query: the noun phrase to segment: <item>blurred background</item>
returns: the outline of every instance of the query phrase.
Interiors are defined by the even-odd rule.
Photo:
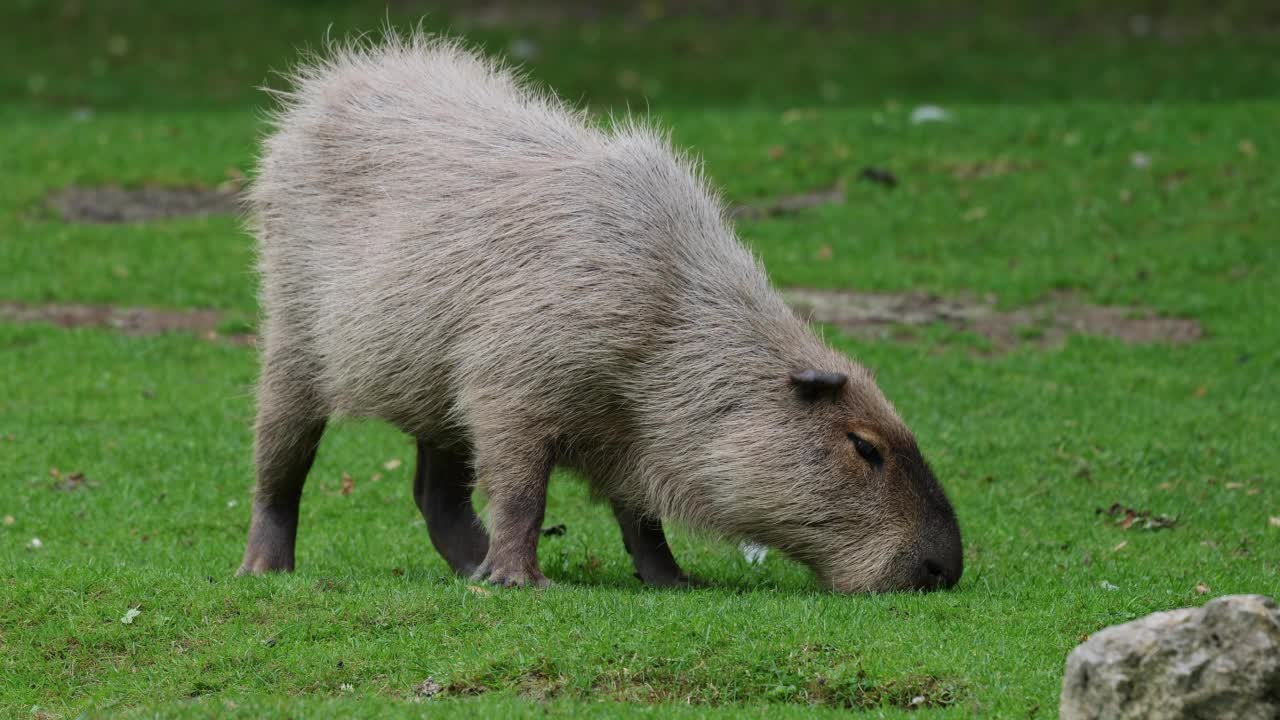
[[[603,106],[864,105],[895,101],[1024,103],[1048,100],[1221,101],[1274,96],[1280,86],[1279,3],[1263,0],[1224,1],[1152,0],[1129,2],[1049,0],[1045,2],[907,0],[900,2],[793,0],[647,0],[643,2],[551,0],[440,0],[314,0],[212,0],[184,3],[144,0],[6,0],[0,13],[4,34],[0,91],[4,102],[68,108],[235,108],[264,103],[254,86],[275,83],[269,71],[289,66],[297,48],[318,46],[324,37],[374,30],[387,19],[403,27],[420,20],[429,29],[457,33],[526,66],[569,98]]]

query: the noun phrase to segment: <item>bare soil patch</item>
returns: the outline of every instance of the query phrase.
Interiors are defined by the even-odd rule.
[[[443,697],[469,697],[495,691],[513,690],[526,699],[543,702],[561,698],[598,701],[604,700],[641,705],[683,705],[722,706],[747,703],[788,704],[856,710],[870,710],[892,707],[910,710],[958,705],[965,695],[965,684],[957,679],[920,674],[883,678],[869,676],[856,656],[831,646],[817,645],[764,658],[759,666],[771,669],[763,676],[754,668],[712,671],[705,663],[692,663],[676,658],[608,658],[588,686],[575,683],[552,661],[544,657],[523,668],[506,665],[494,665],[472,676],[462,675],[445,684],[432,681],[431,689]],[[421,696],[416,687],[411,693]]]
[[[806,192],[780,196],[771,200],[756,203],[731,206],[728,211],[729,218],[754,220],[792,215],[810,209],[826,205],[836,205],[845,203],[845,192],[842,186],[837,185],[829,188]]]
[[[16,323],[49,323],[65,328],[96,327],[113,329],[128,335],[141,336],[178,332],[191,334],[207,340],[221,340],[240,345],[254,345],[256,336],[245,333],[222,334],[218,330],[225,318],[224,313],[216,310],[169,310],[149,308],[67,303],[41,304],[29,304],[17,302],[0,302],[0,321]]]
[[[1113,338],[1131,344],[1161,343],[1179,345],[1191,343],[1203,337],[1202,327],[1193,319],[1161,316],[1146,308],[1089,304],[1068,293],[1058,293],[1037,304],[1007,311],[997,310],[994,297],[978,298],[968,297],[946,298],[924,293],[871,293],[833,290],[790,289],[782,291],[789,303],[812,321],[833,325],[855,336],[873,339],[901,337],[897,331],[904,327],[942,323],[957,329],[973,332],[989,340],[997,352],[1007,351],[1024,342],[1030,342],[1042,349],[1059,348],[1070,334]]]
[[[829,324],[855,336],[874,340],[905,339],[902,329],[939,323],[978,334],[991,342],[994,352],[1006,352],[1025,342],[1041,349],[1059,348],[1070,334],[1113,338],[1129,344],[1187,344],[1202,338],[1202,329],[1195,319],[1160,316],[1147,308],[1093,305],[1066,293],[1055,294],[1037,304],[1007,311],[997,310],[993,297],[979,298],[969,297],[947,298],[924,293],[880,293],[795,288],[782,290],[785,298],[801,315],[815,322]],[[223,332],[218,329],[227,326],[228,315],[218,310],[180,310],[69,303],[37,304],[0,301],[0,321],[15,323],[48,323],[67,328],[102,327],[137,336],[182,332],[206,339],[253,346],[257,336],[246,332]]]
[[[46,197],[46,206],[57,212],[64,221],[78,223],[127,223],[163,219],[221,214],[235,215],[241,211],[239,188],[231,185],[214,188],[149,186],[126,188],[116,185],[96,187],[69,186]]]

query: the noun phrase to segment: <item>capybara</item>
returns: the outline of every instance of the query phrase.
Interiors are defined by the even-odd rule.
[[[417,439],[414,495],[435,546],[457,573],[499,585],[546,585],[535,555],[553,466],[573,468],[613,510],[640,580],[660,586],[688,583],[666,543],[661,522],[670,519],[721,537],[749,538],[809,565],[825,586],[846,592],[949,588],[962,574],[961,542],[956,515],[908,430],[865,368],[830,348],[783,301],[752,254],[738,241],[721,204],[697,165],[646,124],[622,119],[601,125],[493,61],[449,41],[418,34],[344,44],[302,64],[281,96],[249,196],[252,227],[258,238],[263,318],[256,438],[257,488],[241,574],[293,569],[300,496],[327,419],[335,415],[382,418]],[[472,508],[472,490],[479,487],[488,497],[488,530]]]

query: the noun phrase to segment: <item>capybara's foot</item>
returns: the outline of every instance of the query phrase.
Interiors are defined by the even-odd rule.
[[[700,588],[709,586],[707,582],[697,579],[691,578],[682,572],[674,573],[652,573],[644,574],[636,571],[635,577],[647,585],[655,587],[682,588]]]
[[[501,587],[531,587],[544,588],[550,586],[551,582],[545,577],[535,565],[531,566],[521,563],[506,563],[487,558],[470,577],[474,581],[482,581]]]
[[[257,554],[247,551],[246,556],[240,567],[236,572],[236,576],[247,576],[260,575],[272,572],[291,572],[295,569],[292,561],[286,562],[270,553]]]
[[[294,557],[293,548],[279,543],[273,544],[260,537],[252,537],[247,547],[242,564],[236,574],[237,576],[258,575],[271,572],[292,572],[294,568]]]
[[[254,508],[247,545],[242,563],[236,576],[258,575],[270,572],[290,572],[294,571],[295,557],[294,553],[298,512],[294,509],[281,510],[258,504]]]

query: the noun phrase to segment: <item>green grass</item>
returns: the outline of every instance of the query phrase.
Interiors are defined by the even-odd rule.
[[[1018,16],[874,37],[851,30],[820,36],[802,22],[701,24],[678,18],[631,31],[623,21],[601,20],[596,35],[558,25],[482,30],[491,47],[532,32],[546,52],[532,72],[594,105],[642,104],[615,82],[622,69],[659,79],[651,112],[700,155],[730,201],[745,202],[844,183],[848,202],[739,226],[779,285],[991,294],[1011,308],[1063,289],[1094,302],[1142,305],[1199,320],[1206,337],[1181,348],[1073,336],[1060,351],[1036,351],[1034,337],[1008,354],[979,358],[982,339],[936,326],[920,330],[911,343],[857,341],[828,332],[833,342],[875,368],[950,493],[965,531],[967,574],[954,592],[848,597],[819,592],[805,570],[775,556],[751,567],[731,544],[677,530],[676,555],[709,589],[653,591],[635,581],[612,519],[572,478],[556,476],[546,522],[569,530],[541,542],[541,565],[557,585],[547,592],[473,592],[432,550],[410,493],[412,442],[382,424],[342,422],[326,435],[304,502],[296,575],[234,580],[248,518],[254,351],[175,335],[140,339],[105,331],[0,324],[0,509],[13,523],[0,525],[0,716],[381,717],[458,714],[700,717],[905,715],[913,697],[925,696],[928,716],[1053,716],[1065,655],[1086,633],[1148,613],[1234,593],[1280,594],[1279,454],[1280,328],[1274,319],[1280,273],[1274,42],[1262,10],[1243,3],[1213,14],[1230,32],[1165,42],[1092,31],[1048,47],[1016,33]],[[217,184],[252,167],[260,99],[249,87],[327,25],[375,27],[383,11],[358,5],[283,3],[191,19],[126,1],[115,11],[57,21],[59,4],[17,3],[0,10],[0,24],[25,28],[1,58],[0,299],[228,309],[235,330],[256,314],[251,239],[228,217],[103,226],[65,224],[42,206],[45,194],[70,183]],[[1172,530],[1124,530],[1097,510],[1115,503],[1179,517]],[[683,47],[693,36],[716,48],[753,46],[732,62],[690,65],[690,55],[640,50]],[[121,31],[142,39],[95,76],[94,50]],[[953,123],[912,126],[907,117],[916,101],[945,101]],[[863,166],[889,167],[902,182],[894,191],[856,180]],[[822,77],[840,74],[849,84],[841,100],[823,97]],[[414,688],[430,676],[443,688],[434,699],[413,703]],[[1200,17],[1194,5],[1175,3],[1171,18]],[[940,76],[938,53],[961,52]],[[64,476],[78,471],[87,482],[69,491]],[[356,481],[349,496],[338,492],[344,472]]]

